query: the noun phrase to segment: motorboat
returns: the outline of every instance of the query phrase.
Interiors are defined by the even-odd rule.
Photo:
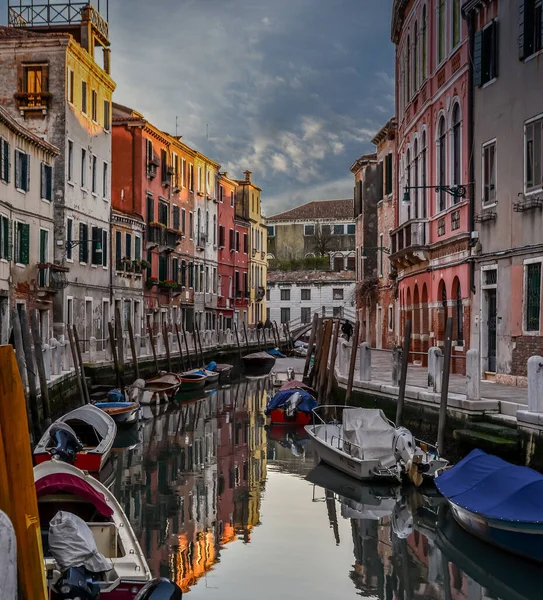
[[[476,449],[454,466],[442,473],[436,480],[436,486],[447,500],[454,518],[467,532],[484,541],[507,551],[543,563],[543,475],[530,468],[514,465],[500,458]]]
[[[276,358],[272,356],[267,352],[256,352],[244,356],[242,360],[246,370],[250,371],[254,374],[264,375],[269,373],[275,364]]]
[[[98,402],[93,405],[102,410],[107,414],[111,416],[118,426],[121,425],[130,425],[137,422],[140,409],[140,406],[138,402]]]
[[[37,465],[51,460],[53,456],[63,457],[65,450],[65,440],[67,435],[72,434],[77,438],[77,447],[73,450],[75,465],[82,470],[93,472],[99,472],[109,457],[117,431],[117,427],[113,418],[105,412],[90,404],[74,409],[58,419],[46,430],[34,450],[34,458]]]
[[[104,600],[131,600],[152,578],[147,562],[129,520],[111,491],[96,479],[74,466],[56,459],[36,466],[34,472],[46,572],[53,598],[88,597],[76,593],[72,596],[60,595],[58,591],[80,586],[99,587],[99,597]]]
[[[403,427],[396,428],[394,424],[388,420],[382,410],[339,406],[323,405],[313,409],[313,423],[304,427],[314,443],[315,450],[319,460],[361,481],[393,480],[398,481],[408,478],[417,485],[421,484],[424,477],[433,478],[448,465],[448,461],[440,457],[436,448],[424,442],[419,446],[410,431]]]
[[[264,412],[269,419],[271,424],[307,425],[311,422],[313,409],[317,406],[317,402],[312,394],[302,389],[294,389],[279,390],[268,402]]]

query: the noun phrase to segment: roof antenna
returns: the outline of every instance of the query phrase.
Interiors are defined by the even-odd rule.
[[[206,139],[209,140],[209,126],[210,125],[206,124]]]
[[[178,137],[178,116],[176,116],[175,119],[175,127],[176,137]]]

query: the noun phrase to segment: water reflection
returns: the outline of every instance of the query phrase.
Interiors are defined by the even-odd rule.
[[[265,429],[263,412],[266,402],[267,379],[254,379],[208,393],[201,398],[151,409],[137,428],[122,431],[117,441],[116,459],[106,477],[131,520],[154,574],[173,578],[186,593],[213,598],[302,598],[362,597],[383,600],[439,600],[540,599],[539,584],[543,572],[537,565],[523,561],[482,544],[460,529],[447,514],[445,505],[434,489],[405,491],[395,487],[368,487],[323,466],[315,467],[312,449],[303,430]]]

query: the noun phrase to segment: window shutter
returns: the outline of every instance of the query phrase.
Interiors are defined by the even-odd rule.
[[[135,237],[135,259],[140,260],[141,260],[141,238],[137,237]]]
[[[30,224],[21,224],[20,235],[21,233],[21,245],[20,243],[21,250],[21,254],[19,258],[21,263],[22,264],[29,265],[29,254],[30,232]]]
[[[525,57],[525,0],[521,0],[519,4],[519,31],[518,40],[519,60],[523,60]]]
[[[47,198],[46,193],[46,189],[47,185],[46,180],[46,171],[45,164],[41,162],[40,169],[40,197],[43,199]]]
[[[48,166],[46,170],[48,175],[47,180],[47,198],[52,201],[53,199],[53,168],[52,166]]]
[[[95,265],[99,264],[99,258],[97,250],[97,243],[100,242],[101,244],[101,229],[97,227],[93,226],[91,230],[91,238],[92,242],[91,246],[91,264]]]
[[[494,62],[494,71],[493,75],[496,79],[499,75],[499,21],[494,19],[493,26],[493,40]],[[543,20],[542,22],[542,28],[543,26]]]
[[[108,267],[108,233],[106,230],[102,230],[102,266]]]
[[[378,169],[377,173],[378,179],[378,189],[377,200],[379,201],[383,199],[383,187],[384,183],[383,178],[383,161],[378,162]]]
[[[20,170],[20,156],[19,158],[20,153],[17,149],[15,152],[15,187],[21,189]]]
[[[24,154],[25,173],[25,191],[29,191],[30,189],[30,155]]]
[[[6,256],[5,257],[8,261],[12,260],[13,254],[13,222],[7,219],[5,221],[5,233],[7,240]]]
[[[6,151],[6,147],[5,149],[6,144],[5,140],[1,139],[0,140],[0,178],[6,181],[6,175],[5,177],[6,169],[6,164],[7,160]]]
[[[11,158],[10,147],[9,142],[5,141],[4,140],[5,150],[5,154],[7,158],[7,173],[6,182],[10,184],[11,164]]]
[[[474,48],[474,85],[477,87],[481,87],[482,81],[482,52],[483,32],[479,31],[475,33]]]
[[[86,228],[85,224],[80,223],[79,228],[79,242],[80,240],[79,249],[79,262],[86,262],[86,258],[85,253],[86,246],[85,239],[86,237],[85,232],[86,234],[85,228]]]

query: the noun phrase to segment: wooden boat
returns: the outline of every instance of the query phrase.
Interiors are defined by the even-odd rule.
[[[144,555],[129,520],[112,492],[100,482],[76,467],[57,460],[35,466],[34,473],[42,537],[42,543],[48,582],[54,586],[55,580],[60,574],[60,570],[53,557],[49,543],[50,523],[59,511],[75,515],[83,520],[91,530],[98,551],[106,558],[110,560],[113,568],[105,572],[100,583],[101,591],[100,598],[104,600],[132,600],[137,593],[152,577]]]
[[[281,390],[274,395],[268,402],[264,412],[269,417],[271,424],[302,426],[308,425],[312,419],[312,411],[318,405],[313,395],[303,389],[291,389]]]
[[[275,358],[266,352],[258,352],[249,354],[243,357],[243,363],[246,369],[256,374],[268,374],[275,364],[276,360]]]
[[[98,402],[93,405],[102,410],[113,418],[117,425],[129,425],[137,422],[140,408],[139,402]]]
[[[423,476],[433,478],[449,463],[439,457],[436,449],[427,444],[428,450],[423,450],[416,445],[416,440],[408,430],[402,427],[396,428],[379,409],[370,409],[323,405],[313,410],[313,424],[304,427],[314,443],[316,453],[319,460],[361,481],[395,480],[400,481],[408,477],[416,484],[421,484]],[[328,423],[325,419],[333,419]]]
[[[495,456],[487,454],[480,450],[474,450],[457,464],[441,474],[436,480],[436,486],[447,500],[454,518],[466,531],[484,541],[507,551],[543,563],[543,475],[529,468],[515,465]]]
[[[220,375],[217,371],[208,370],[206,367],[205,369],[194,369],[186,372],[181,375],[183,376],[193,374],[205,375],[206,379],[205,380],[205,385],[213,384],[218,382]]]
[[[181,391],[186,392],[201,389],[205,386],[207,378],[207,374],[196,372],[187,372],[180,375],[181,383]]]
[[[233,365],[224,363],[220,363],[215,365],[215,370],[219,375],[219,381],[225,381],[229,379],[231,375],[233,369]]]
[[[174,396],[181,384],[181,377],[174,373],[163,373],[155,377],[145,380],[145,391],[155,392],[161,394],[165,394],[170,397]]]
[[[75,465],[85,471],[98,472],[105,463],[110,454],[116,434],[117,428],[113,418],[98,408],[92,405],[85,405],[67,413],[52,424],[45,432],[34,451],[34,457],[37,465],[52,459],[51,451],[57,446],[57,442],[53,436],[56,424],[64,424],[71,428],[81,443],[83,448],[76,453]]]

